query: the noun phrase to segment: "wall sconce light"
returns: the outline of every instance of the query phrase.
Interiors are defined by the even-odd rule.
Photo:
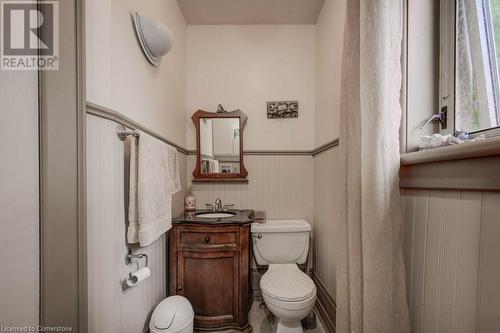
[[[173,46],[173,36],[166,26],[159,22],[140,15],[137,12],[133,14],[133,20],[136,34],[144,54],[151,64],[157,67],[159,67],[161,63],[161,57],[169,52]]]

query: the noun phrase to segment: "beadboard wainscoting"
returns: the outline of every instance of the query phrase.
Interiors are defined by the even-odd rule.
[[[407,277],[407,289],[413,333],[421,333],[440,332],[444,333],[459,332],[467,333],[474,332],[483,333],[500,332],[500,268],[498,264],[500,231],[500,193],[491,192],[449,191],[411,189],[403,189],[402,193],[403,205],[403,234],[404,252]]]
[[[314,279],[318,287],[318,292],[317,311],[320,316],[327,330],[333,332],[335,323],[335,304],[336,292],[335,263],[334,258],[335,254],[334,247],[336,224],[338,219],[339,197],[339,161],[340,153],[338,147],[334,147],[314,156],[314,224],[313,235],[314,241],[313,245],[314,251]]]
[[[233,184],[229,183],[192,183],[191,190],[196,197],[198,209],[204,209],[206,202],[212,202],[219,196],[224,203],[235,203],[235,209],[243,209],[247,208],[266,211],[268,219],[298,219],[302,218],[313,224],[313,157],[309,155],[244,155],[245,166],[248,171],[248,183]],[[189,154],[187,164],[188,179],[192,179],[192,173],[195,166],[196,156]]]
[[[129,272],[136,270],[136,264],[127,265],[125,261],[127,253],[126,232],[124,143],[119,139],[116,133],[117,123],[106,119],[87,115],[87,171],[88,261],[88,331],[96,333],[146,332],[150,314],[159,301],[166,297],[166,259],[166,240],[164,236],[150,246],[134,252],[146,253],[149,258],[149,266],[152,273],[150,278],[133,288],[126,288],[123,283]],[[174,215],[183,211],[183,200],[185,189],[183,185],[183,190],[175,195],[173,202]],[[186,155],[179,152],[179,158],[182,184],[186,184]]]
[[[338,147],[329,150],[317,155],[314,160],[314,267],[314,272],[316,276],[323,284],[326,290],[331,297],[335,298],[336,294],[335,290],[336,286],[334,256],[335,254],[334,245],[336,221],[338,220],[339,176],[339,150]]]

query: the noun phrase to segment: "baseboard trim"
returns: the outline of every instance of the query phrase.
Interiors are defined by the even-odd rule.
[[[319,317],[324,327],[326,332],[335,333],[336,331],[335,324],[336,326],[336,305],[332,297],[328,293],[323,283],[317,276],[313,271],[312,278],[317,288],[317,300],[315,306],[315,311]]]

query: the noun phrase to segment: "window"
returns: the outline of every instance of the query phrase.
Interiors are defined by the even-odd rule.
[[[473,133],[485,133],[489,135],[500,135],[500,73],[500,0],[441,0],[440,27],[440,81],[441,111],[447,111],[448,125],[441,129],[443,133],[451,133],[455,130]]]

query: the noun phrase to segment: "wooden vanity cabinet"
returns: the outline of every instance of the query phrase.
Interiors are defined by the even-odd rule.
[[[251,299],[251,291],[249,287],[250,241],[250,224],[224,225],[199,225],[187,222],[174,225],[169,234],[169,283],[170,295],[181,295],[187,298],[192,304],[195,314],[195,331],[204,331],[219,332],[230,331],[251,332],[252,328],[248,321],[248,315]]]

